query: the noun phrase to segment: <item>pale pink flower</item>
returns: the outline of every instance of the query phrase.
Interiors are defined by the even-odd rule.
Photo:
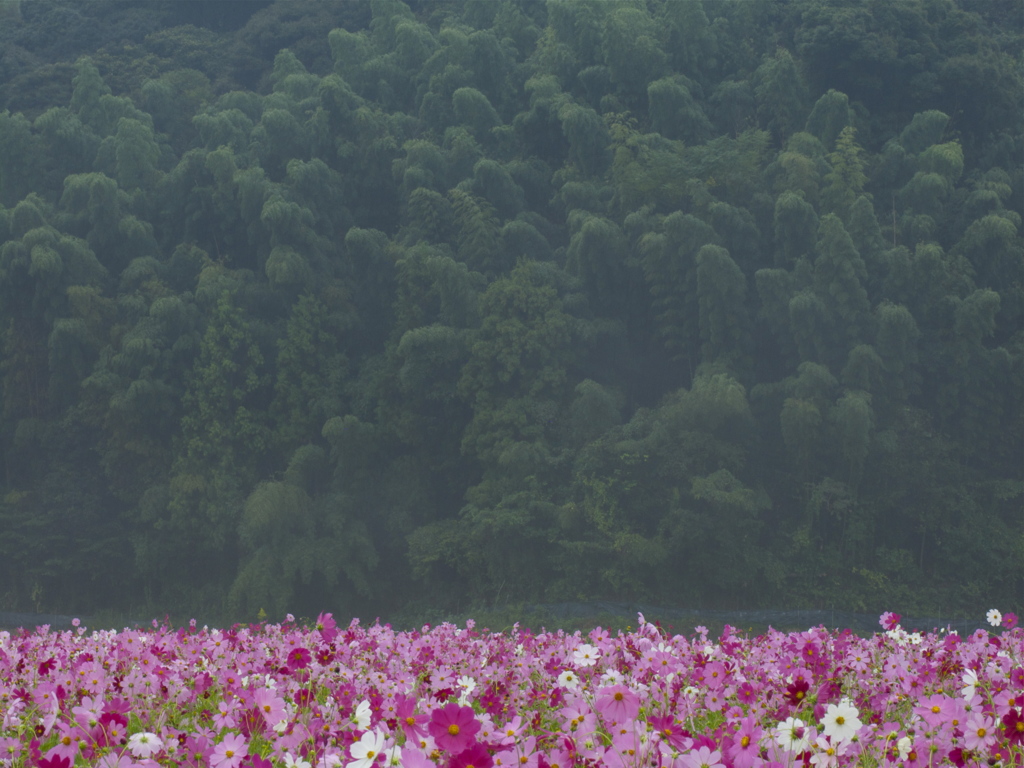
[[[237,768],[246,754],[247,742],[241,734],[229,734],[215,747],[210,759],[211,768]]]
[[[679,758],[679,764],[685,768],[725,768],[725,764],[721,762],[722,755],[718,750],[713,751],[705,746],[693,750]]]
[[[998,732],[994,719],[979,712],[970,716],[964,729],[964,741],[967,748],[972,750],[985,751],[995,743]]]
[[[600,689],[595,700],[594,709],[602,716],[616,722],[624,722],[636,718],[640,705],[639,697],[628,688],[622,685],[617,685]]]

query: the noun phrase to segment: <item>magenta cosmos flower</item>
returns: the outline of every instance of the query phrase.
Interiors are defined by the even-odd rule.
[[[474,740],[475,735],[480,729],[480,723],[475,719],[473,709],[467,706],[463,707],[454,702],[450,702],[443,707],[433,711],[428,728],[430,734],[435,740],[438,747],[451,753],[459,753],[467,749]]]
[[[469,748],[458,754],[453,756],[449,762],[449,768],[491,768],[494,764],[493,759],[484,746],[478,742],[474,742]]]

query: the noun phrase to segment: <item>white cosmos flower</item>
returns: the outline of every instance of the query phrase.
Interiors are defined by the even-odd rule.
[[[776,727],[775,740],[777,744],[787,750],[797,753],[807,750],[810,745],[808,726],[798,718],[790,717]]]
[[[463,676],[458,679],[457,684],[463,689],[458,700],[460,706],[467,706],[470,696],[477,687],[477,682],[471,677],[467,676]]]
[[[623,676],[617,669],[608,669],[602,676],[600,681],[603,686],[609,686],[621,684],[624,680]]]
[[[569,669],[561,673],[558,678],[558,684],[562,687],[572,690],[577,690],[579,687],[579,680],[575,673]]]
[[[389,766],[391,768],[396,768],[401,765],[402,748],[396,745],[388,748],[383,751],[384,759],[383,761],[385,766]]]
[[[978,682],[977,672],[969,669],[964,672],[962,680],[965,686],[961,689],[961,693],[965,699],[969,700],[973,698],[975,694],[975,688]]]
[[[383,734],[372,731],[367,731],[362,736],[360,740],[352,745],[350,752],[354,760],[346,764],[346,768],[370,768],[382,752],[385,739]]]
[[[900,760],[906,760],[909,755],[913,741],[908,737],[904,736],[897,741],[897,747],[899,754]]]
[[[856,734],[862,726],[858,711],[849,700],[844,698],[837,704],[830,704],[822,720],[822,726],[825,734],[832,738],[832,742],[843,742],[850,741]]]
[[[1002,622],[1002,615],[1000,611],[994,608],[987,611],[987,620],[990,625],[994,627],[1000,626]]]
[[[360,729],[365,729],[369,727],[371,718],[371,709],[369,701],[363,700],[357,707],[353,716],[352,721]]]
[[[579,646],[575,649],[573,654],[574,658],[574,663],[579,666],[586,667],[594,666],[597,662],[600,656],[599,650],[590,644],[584,643]]]
[[[148,732],[140,732],[132,735],[129,739],[127,747],[134,757],[146,759],[159,752],[163,747],[163,742],[156,734]]]

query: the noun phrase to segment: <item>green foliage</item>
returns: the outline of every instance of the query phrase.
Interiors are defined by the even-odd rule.
[[[835,151],[827,155],[831,170],[824,179],[828,186],[822,192],[823,207],[847,221],[850,208],[860,193],[867,180],[864,170],[866,164],[862,156],[863,152],[855,140],[856,131],[851,125],[843,128],[835,142]]]
[[[1024,376],[1020,30],[976,3],[709,2],[328,3],[294,0],[215,28],[191,26],[199,11],[156,4],[79,3],[68,26],[65,3],[37,4],[0,33],[0,317],[0,603],[54,609],[62,600],[241,617],[266,611],[386,613],[411,607],[616,597],[714,605],[834,605],[866,610],[1013,608],[1021,593],[1019,522],[1024,444]]]
[[[805,121],[807,110],[807,87],[797,62],[788,50],[780,48],[772,56],[766,55],[752,78],[757,102],[757,110],[767,128],[778,141],[783,141]]]
[[[307,446],[294,451],[283,481],[264,482],[257,486],[246,499],[238,531],[245,555],[229,594],[229,607],[243,615],[250,615],[260,608],[283,614],[308,598],[309,591],[316,600],[329,591],[367,595],[372,591],[370,577],[379,560],[368,529],[348,511],[349,503],[340,495],[316,495],[328,468],[327,455],[321,447]],[[308,589],[316,576],[316,589]]]
[[[749,329],[746,314],[746,281],[742,272],[730,256],[727,250],[717,245],[708,244],[702,247],[697,255],[697,288],[700,317],[699,323],[702,346],[701,351],[703,363],[720,363],[744,378],[749,365]]]
[[[291,448],[316,438],[326,420],[342,412],[341,384],[346,378],[347,360],[340,348],[341,333],[344,329],[344,318],[329,312],[326,306],[313,295],[305,293],[293,305],[284,336],[278,342],[274,396],[269,407],[269,414],[275,425],[274,439],[283,447]]]
[[[263,356],[239,307],[233,305],[226,290],[218,300],[205,333],[183,401],[182,438],[171,482],[171,530],[187,540],[204,530],[202,546],[209,552],[224,548],[232,538],[242,497],[246,489],[257,477],[260,464],[269,446],[269,432],[266,424],[267,382]]]

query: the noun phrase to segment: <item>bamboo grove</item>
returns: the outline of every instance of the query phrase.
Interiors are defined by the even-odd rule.
[[[828,607],[948,612],[992,604],[1019,609],[1024,599],[1024,175],[1022,32],[1013,3],[940,0],[786,1],[317,2],[225,3],[223,24],[197,18],[199,3],[41,1],[3,4],[0,120],[0,608],[85,611],[133,606],[245,617],[327,609],[382,615],[402,609],[611,598],[705,607]]]

